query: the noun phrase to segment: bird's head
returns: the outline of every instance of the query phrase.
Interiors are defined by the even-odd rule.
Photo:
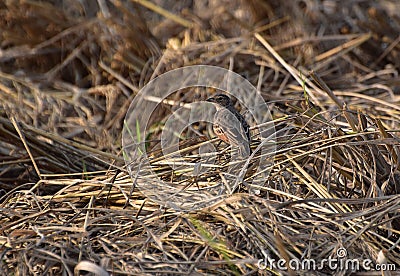
[[[233,106],[233,104],[229,96],[228,96],[224,94],[218,94],[214,96],[207,99],[206,101],[218,104],[223,107],[226,107]]]

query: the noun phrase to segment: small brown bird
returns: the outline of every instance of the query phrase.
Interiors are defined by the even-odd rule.
[[[240,157],[245,158],[251,154],[250,143],[251,140],[250,135],[249,125],[241,114],[235,109],[231,100],[227,95],[222,94],[218,94],[213,97],[207,99],[207,101],[214,103],[216,107],[217,111],[214,116],[213,129],[214,132],[217,136],[219,138],[225,142],[233,146],[238,147],[239,151]]]

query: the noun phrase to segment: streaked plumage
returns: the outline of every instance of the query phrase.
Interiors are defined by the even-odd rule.
[[[212,102],[216,104],[217,111],[214,116],[213,129],[215,133],[219,138],[225,142],[230,144],[235,147],[238,147],[239,151],[240,157],[245,158],[249,156],[251,152],[250,145],[250,134],[249,125],[241,114],[235,109],[231,100],[229,97],[223,94],[218,94],[206,100]]]

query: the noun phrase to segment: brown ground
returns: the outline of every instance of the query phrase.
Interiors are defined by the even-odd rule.
[[[400,2],[396,0],[334,0],[152,1],[30,1],[6,0],[0,4],[0,275],[71,275],[85,269],[102,275],[193,274],[221,275],[242,274],[282,274],[349,275],[350,271],[332,271],[328,267],[310,272],[277,269],[259,270],[256,264],[265,251],[274,260],[335,258],[339,247],[347,250],[346,258],[393,264],[400,268],[400,173],[399,169],[400,91]],[[202,64],[213,65],[231,69],[249,80],[269,103],[278,133],[275,161],[260,195],[251,195],[243,188],[231,196],[207,208],[190,212],[177,212],[145,198],[127,176],[121,151],[121,134],[125,115],[133,98],[146,83],[165,72],[184,66]],[[175,105],[165,105],[157,111],[153,120],[152,140],[158,138],[162,122]],[[174,94],[172,101],[186,103],[205,98],[209,92],[193,90]],[[176,173],[160,165],[159,170],[172,182]],[[215,171],[208,181],[220,181]],[[198,128],[207,135],[208,128]],[[201,142],[193,139],[191,146]]]

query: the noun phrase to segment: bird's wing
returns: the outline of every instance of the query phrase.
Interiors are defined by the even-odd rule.
[[[228,138],[232,145],[241,148],[242,154],[249,155],[250,153],[249,141],[240,121],[237,118],[234,113],[225,108],[219,110],[216,114],[214,118],[215,119],[214,123],[218,125],[222,129],[224,133]]]

